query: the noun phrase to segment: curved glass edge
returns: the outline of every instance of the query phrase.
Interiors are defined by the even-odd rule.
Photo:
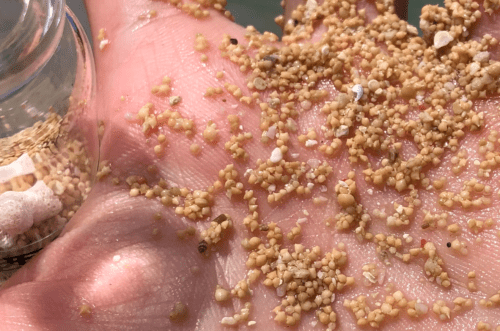
[[[95,99],[96,87],[96,79],[94,57],[91,45],[88,38],[85,33],[83,27],[80,23],[75,14],[66,5],[66,16],[75,36],[77,49],[82,50],[78,53],[83,55],[84,70],[88,71],[90,79],[87,83],[86,87],[90,89],[88,93],[90,100],[88,110],[94,114],[87,116],[89,117],[93,117],[94,122],[91,121],[86,128],[86,139],[88,139],[88,156],[95,158],[92,161],[92,171],[91,175],[92,181],[92,187],[95,182],[96,175],[100,159],[100,142],[97,131],[98,127],[98,117]],[[74,88],[78,88],[76,84]]]
[[[36,76],[50,59],[58,46],[64,29],[64,14],[65,0],[56,0],[52,2],[42,2],[31,0],[26,2],[21,15],[19,21],[3,43],[0,52],[0,99],[5,99],[20,90]]]
[[[88,155],[95,159],[90,161],[93,164],[92,169],[93,173],[91,174],[92,184],[95,180],[95,174],[98,168],[100,144],[98,137],[97,130],[98,125],[97,110],[95,106],[95,68],[92,50],[88,39],[80,23],[72,11],[66,5],[66,11],[65,16],[74,33],[77,53],[83,55],[83,62],[84,70],[88,71],[87,78],[90,78],[90,82],[86,81],[82,88],[86,88],[90,89],[88,95],[91,100],[88,108],[93,112],[94,121],[88,124],[87,133],[88,144],[89,151]],[[44,237],[23,247],[19,247],[8,250],[0,251],[0,274],[5,273],[11,274],[18,269],[45,247],[60,235],[66,224],[64,223],[58,223],[56,230]]]

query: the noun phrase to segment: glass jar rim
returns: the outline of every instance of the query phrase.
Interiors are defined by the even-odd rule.
[[[0,45],[0,100],[10,96],[29,82],[44,66],[50,58],[59,44],[64,27],[65,4],[65,0],[23,0],[23,8],[18,21]]]

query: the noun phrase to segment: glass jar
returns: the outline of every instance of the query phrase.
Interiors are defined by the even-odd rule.
[[[93,182],[98,164],[98,151],[97,116],[94,104],[95,75],[92,51],[83,29],[75,16],[66,6],[64,0],[24,0],[20,1],[4,1],[0,10],[0,132],[0,284],[7,279],[30,258],[59,235],[63,228],[87,197]],[[17,21],[9,21],[8,17],[18,17]]]

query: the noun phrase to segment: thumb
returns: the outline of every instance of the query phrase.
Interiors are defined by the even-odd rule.
[[[214,105],[206,98],[201,98],[208,87],[216,85],[215,71],[228,69],[227,75],[234,81],[243,80],[237,66],[228,66],[223,60],[217,47],[224,31],[238,40],[242,40],[246,30],[231,21],[231,16],[221,7],[224,1],[214,2],[211,8],[192,2],[139,0],[135,1],[118,0],[120,1],[87,1],[89,16],[95,48],[98,114],[105,127],[101,143],[101,160],[108,160],[120,165],[121,171],[126,174],[134,171],[138,164],[152,163],[158,158],[151,151],[141,130],[131,129],[125,118],[126,113],[136,113],[147,102],[153,102],[157,109],[169,109],[169,98],[157,97],[151,93],[152,86],[160,84],[163,76],[167,75],[173,79],[171,96],[183,90],[183,104],[193,105],[183,111],[188,118],[196,117],[202,108],[204,113],[216,110]],[[200,52],[195,51],[195,36],[201,32],[208,42],[207,48]],[[207,56],[208,62],[201,62],[201,56]]]
[[[193,3],[183,3],[179,0],[163,1],[140,0],[134,1],[121,0],[117,1],[101,1],[87,0],[86,5],[94,43],[96,43],[95,57],[98,79],[103,83],[101,71],[113,68],[121,68],[126,60],[135,56],[152,43],[162,45],[162,49],[171,49],[174,54],[189,43],[189,51],[192,51],[192,39],[187,37],[194,33],[222,30],[227,31],[234,29],[237,25],[233,23],[231,14],[224,9],[225,0],[213,1],[213,5],[209,7]],[[120,52],[112,52],[118,47]],[[187,17],[183,13],[189,13]],[[188,55],[181,52],[183,56]]]
[[[324,2],[323,0],[315,1],[317,0],[311,0],[307,1],[303,0],[283,0],[282,3],[284,10],[282,17],[278,18],[277,21],[282,27],[285,33],[290,33],[291,26],[294,25],[294,19],[298,19],[293,15],[293,11],[300,5],[311,6],[315,6],[316,3],[320,4]],[[394,0],[394,12],[398,15],[400,19],[407,20],[408,18],[408,0]],[[360,1],[361,5],[364,2]],[[285,26],[289,24],[288,28]]]

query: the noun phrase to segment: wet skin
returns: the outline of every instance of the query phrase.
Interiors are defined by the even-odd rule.
[[[248,254],[239,243],[249,234],[242,222],[248,211],[242,199],[229,200],[223,192],[216,194],[212,214],[229,213],[235,222],[233,232],[208,259],[197,252],[197,237],[180,242],[175,233],[192,224],[199,230],[207,228],[206,222],[191,222],[176,215],[173,207],[164,207],[159,201],[130,196],[127,184],[113,185],[109,178],[96,184],[87,200],[59,238],[12,278],[0,292],[0,330],[216,330],[223,316],[232,316],[241,304],[236,299],[222,305],[215,302],[213,294],[216,284],[231,288],[247,274],[245,263]],[[203,189],[213,184],[219,170],[232,162],[241,175],[259,159],[268,159],[274,146],[260,144],[260,109],[256,106],[244,106],[226,92],[223,98],[203,98],[206,87],[222,85],[214,76],[217,71],[225,71],[224,80],[242,87],[246,86],[245,77],[236,65],[222,58],[217,47],[225,32],[244,43],[244,29],[213,11],[207,20],[197,20],[161,1],[134,0],[130,1],[87,1],[94,36],[104,26],[111,43],[105,50],[96,52],[99,112],[106,125],[101,147],[101,160],[110,160],[114,176],[124,179],[130,175],[143,175],[153,184],[161,177],[173,184],[194,189]],[[394,258],[386,269],[384,285],[367,288],[362,285],[361,266],[369,262],[380,263],[373,243],[359,243],[351,231],[341,232],[325,227],[324,219],[339,212],[333,187],[353,169],[343,149],[338,157],[327,160],[334,170],[328,182],[329,201],[318,208],[310,200],[293,197],[269,206],[265,192],[256,190],[262,222],[276,222],[287,234],[306,208],[310,215],[299,240],[306,248],[318,245],[326,252],[342,241],[346,246],[349,261],[342,273],[356,278],[356,285],[339,292],[333,305],[337,315],[337,330],[356,329],[354,315],[342,306],[343,301],[378,291],[384,293],[385,285],[391,283],[409,299],[420,299],[429,304],[439,299],[450,301],[459,296],[475,299],[474,307],[454,315],[451,321],[443,323],[431,311],[416,323],[403,313],[396,319],[387,318],[383,330],[472,330],[480,320],[495,326],[500,323],[499,306],[487,309],[479,307],[479,300],[491,296],[500,289],[500,241],[496,235],[499,224],[481,234],[482,242],[477,243],[465,224],[469,218],[495,219],[500,211],[500,199],[495,193],[488,208],[466,212],[458,208],[449,209],[449,222],[462,224],[462,240],[469,242],[468,255],[462,256],[445,246],[452,238],[447,231],[423,231],[416,220],[404,230],[415,239],[410,247],[420,247],[420,239],[434,242],[452,282],[450,289],[444,290],[435,283],[423,281],[423,258],[406,264]],[[166,128],[162,129],[169,141],[164,156],[159,159],[153,151],[154,139],[148,142],[138,126],[125,121],[125,113],[135,113],[147,102],[152,101],[158,109],[168,109],[168,98],[153,97],[149,91],[165,74],[172,78],[172,95],[183,96],[177,110],[194,121],[199,131],[191,140]],[[253,288],[251,319],[258,323],[253,327],[244,326],[240,329],[283,330],[287,328],[274,322],[271,310],[281,302],[274,291],[259,284]],[[467,133],[460,145],[468,151],[469,160],[479,159],[478,141],[493,129],[500,130],[497,96],[475,102],[475,107],[485,113],[485,129],[473,134]],[[223,147],[230,136],[226,116],[233,113],[239,114],[245,131],[252,132],[254,138],[244,146],[250,156],[247,163],[235,162]],[[357,174],[358,201],[369,210],[389,208],[400,195],[393,189],[375,187],[373,196],[365,193],[371,187]],[[434,180],[443,176],[448,179],[447,190],[459,192],[464,181],[476,177],[477,169],[470,160],[465,171],[457,176],[451,175],[451,153],[447,151],[439,166],[429,171],[428,176]],[[485,16],[472,33],[472,39],[488,33],[500,38],[499,11],[490,16]],[[441,211],[437,198],[440,192],[420,190],[420,198],[423,203],[414,219],[421,220],[424,210]],[[318,104],[297,120],[299,128],[320,127],[324,120]],[[220,139],[216,145],[208,145],[200,135],[208,119],[218,123]],[[189,317],[181,324],[172,323],[168,316],[176,301],[182,301],[189,308]],[[206,65],[199,61],[200,53],[193,51],[194,37],[200,31],[210,43]],[[300,152],[299,161],[324,157],[293,142],[289,153]],[[313,311],[304,314],[296,330],[311,330],[310,322],[316,319]],[[466,290],[467,271],[476,270],[477,293]],[[376,220],[369,225],[372,233],[389,233],[383,220]],[[159,16],[150,20],[137,20],[146,9],[156,9]],[[494,170],[490,178],[482,181],[498,189],[499,173]],[[195,158],[188,150],[193,141],[203,147],[202,153]],[[79,308],[84,302],[93,308],[90,316],[80,317]],[[370,17],[376,15],[373,2],[363,3]],[[151,163],[158,167],[158,174],[152,174],[146,170]],[[328,99],[333,100],[338,92],[330,87]],[[154,221],[153,215],[162,212],[162,221]],[[191,266],[198,266],[201,272],[192,274]],[[159,229],[159,236],[151,235],[155,228]],[[113,262],[114,255],[120,255],[120,261]],[[498,51],[492,51],[493,58],[498,59]]]

